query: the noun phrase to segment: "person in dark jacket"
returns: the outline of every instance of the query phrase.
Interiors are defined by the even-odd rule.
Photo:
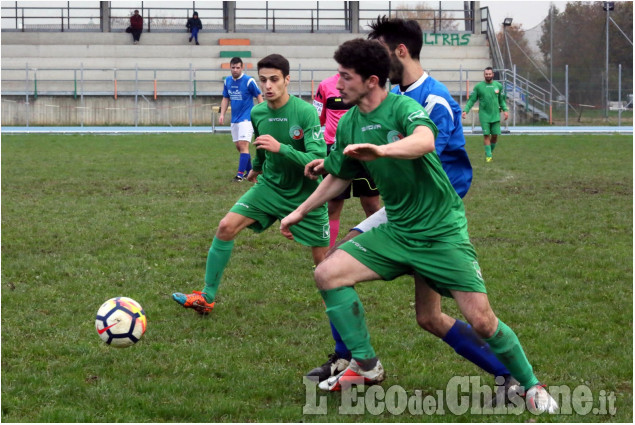
[[[130,27],[133,38],[134,44],[139,44],[140,36],[142,32],[143,28],[143,17],[140,15],[138,10],[134,10],[134,14],[130,18]]]
[[[186,26],[189,30],[191,34],[189,41],[190,43],[194,39],[197,45],[199,45],[198,38],[198,33],[202,28],[202,24],[197,12],[194,12],[192,18],[188,19]]]

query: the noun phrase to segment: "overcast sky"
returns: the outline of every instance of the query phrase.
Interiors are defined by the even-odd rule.
[[[541,23],[548,16],[550,4],[554,4],[561,13],[565,8],[567,1],[508,1],[481,1],[481,7],[488,6],[494,27],[498,30],[503,20],[508,17],[513,18],[513,23],[521,23],[523,29],[528,30]]]

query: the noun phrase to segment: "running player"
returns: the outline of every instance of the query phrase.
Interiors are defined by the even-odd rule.
[[[258,61],[258,76],[267,102],[255,106],[251,113],[251,120],[254,124],[256,137],[254,144],[257,150],[252,169],[246,179],[256,183],[240,198],[220,222],[208,254],[205,277],[205,285],[202,291],[195,291],[191,294],[173,293],[172,298],[185,308],[191,308],[201,314],[207,314],[213,309],[215,298],[223,272],[231,256],[236,236],[247,226],[259,234],[300,205],[315,189],[319,183],[304,176],[304,166],[312,160],[326,157],[326,150],[317,113],[311,105],[288,93],[289,75],[289,62],[282,55],[272,54]],[[303,245],[311,247],[315,265],[323,260],[329,244],[329,231],[326,203],[320,207],[307,217],[306,223],[294,229],[294,237]]]
[[[345,372],[319,384],[321,389],[336,391],[352,383],[374,384],[383,381],[385,372],[371,344],[362,304],[353,286],[359,282],[382,279],[391,280],[411,270],[419,276],[415,288],[415,303],[426,302],[419,297],[421,286],[428,286],[455,299],[461,312],[500,360],[527,390],[527,402],[539,412],[556,412],[557,404],[536,378],[515,333],[495,316],[490,306],[475,252],[469,240],[463,203],[452,186],[435,152],[434,140],[438,130],[421,105],[408,97],[385,93],[384,87],[389,71],[390,60],[385,47],[375,41],[357,39],[343,43],[335,53],[340,78],[338,86],[344,101],[356,105],[340,121],[337,132],[337,144],[325,161],[316,160],[307,165],[305,173],[317,177],[326,170],[329,174],[312,195],[293,212],[281,221],[281,232],[292,240],[291,227],[301,222],[305,216],[341,190],[361,168],[366,169],[376,182],[384,201],[388,217],[387,222],[345,243],[317,267],[315,274],[316,282],[327,308],[327,313],[354,357]]]

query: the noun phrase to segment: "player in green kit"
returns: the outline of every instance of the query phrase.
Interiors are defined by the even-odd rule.
[[[329,174],[312,195],[293,212],[281,221],[281,232],[288,238],[293,239],[292,227],[300,223],[310,212],[341,191],[361,169],[367,170],[376,183],[385,204],[388,221],[348,241],[318,265],[315,274],[316,283],[325,302],[327,314],[353,355],[347,370],[320,383],[319,388],[329,391],[337,391],[352,384],[375,384],[383,381],[385,372],[371,344],[362,304],[354,288],[355,283],[373,280],[390,280],[412,270],[420,277],[415,288],[415,303],[423,302],[417,295],[423,285],[455,299],[461,312],[474,329],[489,345],[496,356],[527,391],[527,404],[536,412],[556,412],[557,404],[536,378],[515,333],[497,317],[491,309],[475,251],[470,243],[463,204],[450,182],[435,151],[436,127],[420,104],[408,97],[388,93],[383,89],[389,72],[390,60],[387,50],[376,41],[357,39],[343,43],[335,53],[340,78],[338,87],[344,102],[356,105],[339,121],[335,146],[326,160],[311,161],[305,169],[305,174],[317,177],[326,170]]]
[[[476,102],[479,101],[479,117],[484,137],[484,146],[487,163],[493,161],[493,152],[496,146],[497,138],[501,133],[500,122],[500,112],[504,111],[504,119],[508,120],[508,109],[505,100],[505,95],[503,85],[497,81],[493,81],[494,75],[493,68],[489,67],[484,70],[484,76],[485,80],[476,84],[465,106],[462,116],[464,118]]]
[[[222,275],[231,255],[235,238],[246,226],[260,233],[295,209],[315,190],[320,182],[304,176],[304,166],[313,160],[326,157],[326,146],[322,136],[318,115],[313,106],[288,93],[289,75],[289,63],[282,55],[272,54],[258,61],[258,75],[265,101],[252,108],[251,118],[254,128],[257,154],[253,161],[253,168],[247,176],[248,181],[256,182],[235,204],[220,222],[208,254],[204,289],[191,294],[173,293],[172,298],[184,307],[193,309],[201,314],[207,314],[213,309],[215,298]],[[303,245],[311,247],[315,265],[323,260],[329,245],[329,228],[326,202],[320,207],[315,209],[303,225],[294,229],[295,239]]]

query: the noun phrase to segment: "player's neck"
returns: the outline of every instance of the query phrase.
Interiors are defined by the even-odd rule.
[[[388,94],[387,91],[380,87],[376,87],[365,96],[363,97],[358,105],[359,110],[363,113],[366,114],[371,112],[379,106],[386,98]]]
[[[270,109],[275,109],[273,110],[279,109],[286,105],[290,98],[290,95],[286,92],[278,98],[272,101],[268,100],[267,99],[267,104]]]
[[[403,86],[409,86],[420,79],[424,72],[422,67],[418,60],[412,60],[403,64],[404,67],[402,75],[402,80],[400,84]]]

